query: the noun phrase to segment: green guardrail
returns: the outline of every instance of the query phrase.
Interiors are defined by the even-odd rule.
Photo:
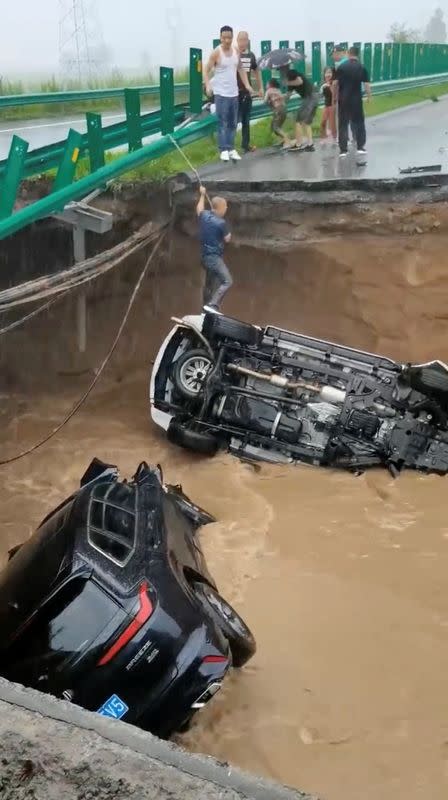
[[[211,133],[217,122],[213,115],[197,122],[191,121],[202,112],[203,100],[202,75],[202,50],[193,47],[190,51],[189,102],[175,105],[176,88],[173,69],[161,67],[159,88],[160,108],[148,114],[141,115],[141,89],[108,90],[124,94],[126,120],[103,128],[100,114],[87,113],[87,134],[82,134],[72,129],[66,140],[29,152],[27,142],[17,136],[13,137],[8,159],[0,163],[0,240],[12,234],[29,224],[62,209],[66,203],[84,197],[94,189],[103,187],[109,180],[146,162],[160,157],[173,149],[171,134],[182,146]],[[366,43],[363,52],[366,62],[371,61],[374,77],[373,94],[391,93],[448,80],[448,47],[419,45],[409,47]],[[22,178],[56,168],[56,176],[49,195],[25,208],[12,213]],[[313,42],[311,64],[313,80],[318,84],[321,79],[322,69],[332,56],[334,43],[327,42],[323,50],[321,42]],[[74,183],[78,161],[84,154],[89,156],[91,175]],[[105,151],[126,145],[129,153],[105,165]],[[259,102],[254,104],[252,118],[257,119],[270,115],[270,109]],[[156,140],[147,145],[142,144],[144,137],[161,134]],[[432,70],[435,62],[441,66],[440,71],[425,72],[429,67],[429,56]],[[264,41],[261,46],[265,53],[271,48],[271,41]],[[305,42],[299,41],[294,45],[305,54]],[[398,70],[399,77],[394,80],[385,80],[386,76],[395,77]],[[86,99],[91,99],[92,93],[88,91]],[[281,41],[282,47],[287,45],[286,39]],[[183,128],[174,132],[179,124]],[[180,87],[185,92],[186,83]],[[298,103],[292,102],[291,109]]]
[[[6,109],[24,106],[55,104],[64,104],[76,102],[107,100],[118,98],[124,99],[127,89],[123,88],[115,88],[111,89],[88,90],[57,92],[44,92],[31,94],[15,95],[0,95],[0,111]],[[151,96],[158,97],[160,94],[160,85],[151,86],[133,87],[142,96]],[[188,93],[189,89],[189,83],[180,83],[175,85],[175,91],[178,93]]]

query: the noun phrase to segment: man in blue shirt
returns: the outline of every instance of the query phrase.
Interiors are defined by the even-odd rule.
[[[223,259],[224,245],[230,241],[231,237],[225,218],[227,210],[227,201],[221,197],[214,197],[211,201],[211,210],[205,210],[206,187],[201,186],[199,200],[196,210],[199,222],[199,233],[201,245],[201,260],[206,273],[206,278],[203,293],[203,305],[218,310],[225,294],[231,288],[233,281],[230,273]]]

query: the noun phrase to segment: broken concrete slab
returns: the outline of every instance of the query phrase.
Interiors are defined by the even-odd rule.
[[[24,800],[31,797],[37,800],[94,800],[128,800],[152,800],[156,798],[168,798],[175,800],[239,800],[243,798],[258,800],[313,800],[310,796],[250,775],[210,757],[189,754],[171,743],[160,740],[148,733],[121,722],[113,721],[70,704],[0,679],[0,795],[3,800]]]

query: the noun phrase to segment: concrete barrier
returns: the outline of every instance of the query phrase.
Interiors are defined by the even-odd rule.
[[[122,800],[150,800],[157,798],[168,800],[234,800],[249,798],[256,800],[314,800],[310,796],[250,775],[212,758],[188,753],[171,743],[163,741],[126,723],[113,721],[70,704],[0,679],[0,797],[4,800],[23,800],[30,798],[37,800]]]

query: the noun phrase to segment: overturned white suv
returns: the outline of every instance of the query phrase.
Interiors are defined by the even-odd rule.
[[[174,319],[175,325],[164,341],[155,360],[150,383],[151,416],[154,422],[166,431],[170,441],[196,452],[212,455],[222,446],[242,458],[280,463],[305,463],[359,471],[375,465],[385,465],[395,477],[404,467],[442,474],[448,472],[448,366],[438,361],[415,365],[398,363],[387,358],[270,326],[262,328],[213,312]]]

